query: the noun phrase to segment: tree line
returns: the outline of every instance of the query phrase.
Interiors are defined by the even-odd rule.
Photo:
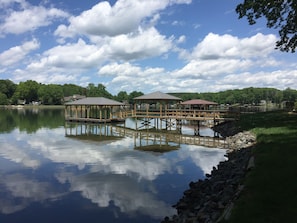
[[[250,88],[237,89],[222,91],[214,93],[209,92],[203,93],[174,93],[172,94],[185,100],[189,100],[194,98],[198,99],[202,99],[216,102],[220,104],[228,104],[232,105],[234,104],[247,105],[245,104],[254,105],[259,105],[263,101],[279,104],[283,102],[289,102],[294,103],[297,99],[297,91],[293,89],[288,88],[284,90],[281,90],[273,88],[260,88],[248,87]]]
[[[133,98],[143,95],[143,93],[139,91],[134,91],[128,94],[126,91],[120,91],[117,95],[113,95],[107,91],[105,86],[100,83],[97,85],[90,83],[87,87],[83,87],[73,84],[66,84],[62,85],[54,84],[44,84],[38,83],[34,80],[30,80],[16,84],[10,80],[0,80],[0,105],[20,104],[20,102],[27,104],[34,102],[37,102],[46,105],[60,105],[64,103],[64,98],[75,95],[81,95],[89,97],[103,97],[127,103],[133,104]],[[239,104],[243,105],[246,104],[259,105],[263,100],[278,104],[284,101],[294,103],[297,99],[297,91],[293,89],[288,88],[284,90],[280,90],[273,88],[255,88],[251,87],[249,88],[229,90],[213,93],[209,92],[203,93],[169,93],[175,96],[179,97],[183,100],[198,99],[202,99],[216,102],[220,104]]]
[[[7,80],[0,80],[0,105],[8,105],[39,103],[46,105],[59,105],[64,104],[64,98],[75,95],[80,95],[90,97],[103,97],[120,101],[126,101],[131,104],[134,98],[143,94],[142,92],[134,91],[129,94],[124,91],[119,92],[117,95],[113,95],[107,91],[105,86],[99,83],[98,85],[91,83],[86,87],[82,87],[74,84],[66,84],[62,85],[54,84],[42,84],[37,82],[33,80],[29,80],[16,84],[10,80],[6,79]]]

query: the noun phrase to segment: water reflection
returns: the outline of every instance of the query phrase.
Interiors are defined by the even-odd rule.
[[[23,131],[17,126],[0,134],[0,172],[1,176],[0,187],[0,222],[81,222],[87,218],[87,222],[98,222],[98,218],[103,222],[159,222],[165,215],[172,215],[175,211],[171,207],[182,195],[183,191],[188,188],[188,182],[201,178],[224,158],[224,150],[184,144],[169,143],[170,147],[178,145],[178,150],[168,151],[164,153],[138,150],[134,147],[139,145],[140,140],[143,145],[149,145],[159,143],[165,144],[162,137],[155,141],[139,139],[140,134],[128,135],[122,135],[120,131],[110,126],[88,126],[80,125],[64,127],[63,121],[58,127],[52,128],[40,125],[33,131]]]

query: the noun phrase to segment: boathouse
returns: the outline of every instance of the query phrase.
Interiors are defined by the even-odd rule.
[[[66,103],[65,104],[65,120],[68,121],[86,122],[103,123],[123,120],[123,117],[121,115],[121,108],[124,104],[120,102],[106,98],[102,97],[87,97],[82,99]]]
[[[207,125],[212,126],[225,119],[220,116],[220,112],[217,109],[218,104],[214,102],[198,99],[191,100],[183,102],[180,98],[167,94],[160,92],[156,92],[149,94],[145,95],[134,98],[135,102],[134,106],[134,110],[131,116],[141,121],[141,125],[136,126],[136,129],[147,129],[152,128],[157,129],[176,130],[177,132],[181,132],[182,122],[185,121],[191,121],[195,127],[194,132],[195,135],[199,135],[199,130],[200,122],[206,123]]]
[[[168,109],[173,108],[177,108],[178,105],[182,100],[183,99],[158,91],[152,93],[136,97],[134,99],[135,104],[134,105],[134,116],[140,116],[145,115],[147,116],[154,115],[158,114],[158,116],[166,116],[167,114]]]
[[[172,109],[176,110],[178,106],[182,99],[159,91],[133,98],[134,99],[134,109],[132,113],[132,117],[136,119],[140,120],[141,124],[135,127],[138,130],[143,129],[149,129],[151,128],[160,130],[161,129],[171,130],[173,129],[180,131],[180,121],[171,115],[173,115],[170,110]],[[136,120],[136,124],[138,123]]]
[[[181,103],[182,107],[189,109],[202,110],[212,110],[217,109],[218,105],[218,103],[201,99],[193,99],[191,100],[185,101]]]

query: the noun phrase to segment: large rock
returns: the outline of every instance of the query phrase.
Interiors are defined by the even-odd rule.
[[[246,131],[244,132],[240,132],[232,136],[230,136],[226,138],[226,142],[228,146],[228,152],[232,152],[231,151],[240,149],[249,147],[255,144],[256,142],[256,136],[252,133],[250,131]]]

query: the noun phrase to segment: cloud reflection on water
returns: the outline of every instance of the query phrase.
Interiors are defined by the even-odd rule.
[[[141,213],[156,218],[164,217],[164,213],[170,215],[175,213],[174,209],[164,202],[159,200],[155,194],[145,189],[148,185],[144,185],[135,181],[134,179],[125,175],[113,174],[103,175],[96,173],[88,173],[90,174],[80,175],[63,174],[67,179],[64,178],[62,181],[66,182],[67,181],[71,183],[70,191],[77,191],[81,192],[82,196],[89,199],[100,207],[108,207],[112,201],[120,209],[121,212],[132,215],[135,213]],[[145,180],[145,184],[151,184],[153,183]],[[58,177],[61,180],[61,176]]]
[[[30,175],[15,173],[9,169],[0,167],[2,175],[1,192],[9,192],[9,195],[0,201],[1,213],[12,213],[27,207],[30,203],[35,201],[44,202],[49,199],[59,198],[64,194],[68,194],[72,192],[80,192],[82,196],[101,207],[108,207],[112,201],[121,212],[131,215],[138,213],[156,218],[172,214],[173,210],[170,205],[160,199],[159,192],[155,185],[158,179],[166,174],[182,175],[184,171],[182,161],[189,159],[194,163],[198,169],[202,169],[203,173],[208,173],[214,165],[223,160],[224,151],[219,149],[213,149],[196,146],[182,145],[179,150],[164,154],[138,151],[134,150],[133,138],[124,138],[117,140],[102,142],[81,141],[65,137],[64,128],[51,129],[41,128],[34,135],[13,131],[8,135],[4,134],[0,135],[0,155],[4,159],[27,168],[32,168]],[[52,181],[41,181],[33,174],[47,164],[55,166],[50,174],[62,185],[70,185],[59,192]],[[18,139],[16,141],[8,140],[12,138]],[[16,199],[20,203],[12,203]],[[22,171],[21,166],[17,170]]]
[[[50,182],[40,181],[36,179],[30,179],[26,176],[22,174],[18,173],[11,174],[7,174],[2,177],[1,182],[1,195],[2,193],[0,204],[0,209],[2,213],[6,214],[10,214],[21,210],[27,207],[34,202],[43,202],[49,200],[56,199],[65,194],[61,192],[58,192],[55,188]]]

